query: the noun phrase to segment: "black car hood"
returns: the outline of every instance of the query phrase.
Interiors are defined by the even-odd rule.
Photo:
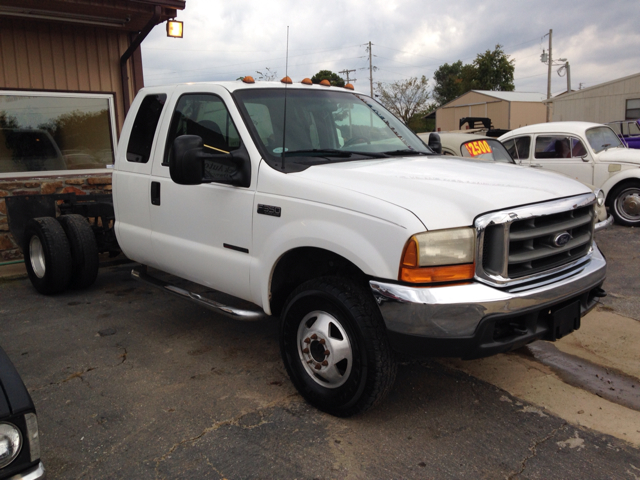
[[[26,411],[34,410],[34,406],[31,398],[20,376],[11,361],[2,348],[0,348],[0,419]]]

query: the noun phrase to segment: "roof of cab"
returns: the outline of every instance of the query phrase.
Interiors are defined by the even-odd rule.
[[[204,87],[211,85],[221,86],[231,92],[239,90],[252,89],[284,89],[286,84],[286,89],[298,89],[305,90],[310,89],[314,90],[335,91],[363,94],[361,92],[341,87],[320,85],[316,84],[308,85],[297,82],[288,84],[278,81],[257,81],[254,83],[246,83],[240,80],[234,81],[206,82],[187,82],[162,86],[145,87],[144,91],[152,91],[157,89],[162,90],[173,89],[181,85],[199,85]]]

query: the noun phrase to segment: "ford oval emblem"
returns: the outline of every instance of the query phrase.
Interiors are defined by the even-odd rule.
[[[553,239],[553,243],[556,247],[560,247],[564,246],[570,241],[572,237],[571,236],[568,232],[562,232],[557,234],[556,234]]]

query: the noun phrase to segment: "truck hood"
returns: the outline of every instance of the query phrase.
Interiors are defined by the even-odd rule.
[[[628,148],[612,148],[601,152],[596,155],[599,162],[614,163],[630,163],[640,165],[640,150]]]
[[[585,185],[557,174],[514,165],[456,158],[428,157],[404,158],[347,162],[315,166],[297,174],[314,183],[324,183],[333,188],[342,188],[380,199],[408,210],[417,216],[428,230],[471,225],[478,214],[592,192]]]

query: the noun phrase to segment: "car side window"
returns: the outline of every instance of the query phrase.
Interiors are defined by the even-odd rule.
[[[536,139],[535,158],[544,159],[576,158],[581,157],[587,154],[587,150],[581,140],[577,138],[564,135],[551,135],[547,136],[538,136]]]
[[[211,152],[228,153],[240,147],[240,137],[223,100],[218,96],[211,94],[185,94],[180,97],[174,110],[170,126],[162,165],[168,166],[175,138],[182,135],[196,135],[202,138],[204,149]]]
[[[531,136],[524,136],[508,140],[504,145],[511,157],[517,160],[526,160],[529,158],[529,154],[531,141]]]
[[[126,154],[127,161],[138,163],[148,163],[157,126],[166,101],[166,94],[152,94],[146,96],[143,100],[137,113],[132,127]]]

